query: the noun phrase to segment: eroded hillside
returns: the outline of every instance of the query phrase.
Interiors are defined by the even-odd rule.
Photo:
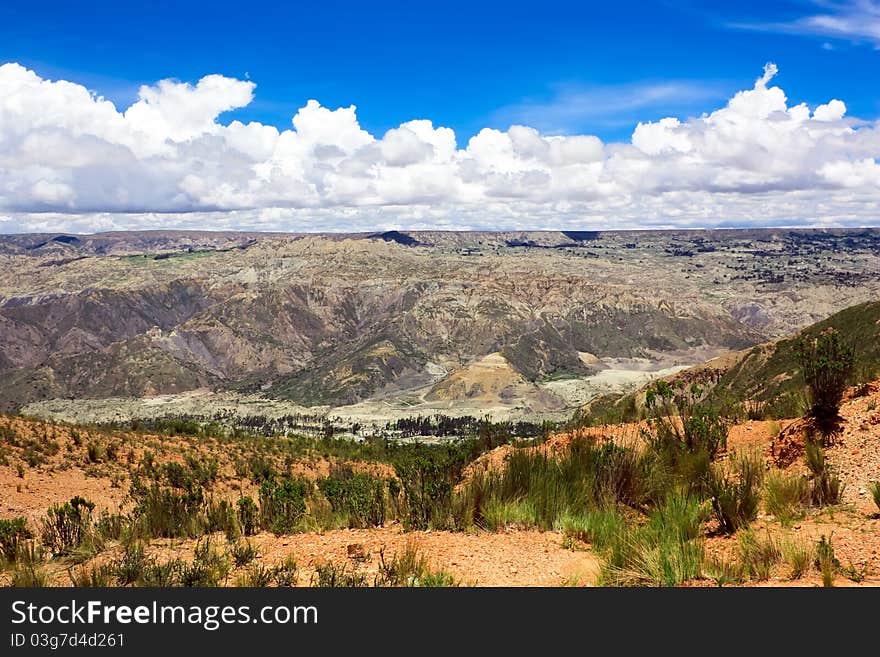
[[[12,410],[53,399],[141,398],[203,389],[289,401],[300,406],[336,407],[375,402],[392,409],[413,408],[429,412],[437,401],[472,401],[474,411],[511,408],[526,415],[569,406],[588,395],[590,378],[613,369],[625,358],[634,372],[694,364],[711,355],[750,346],[787,333],[852,304],[877,297],[880,287],[880,231],[757,231],[618,233],[396,233],[326,236],[218,233],[122,233],[92,236],[19,236],[2,238],[0,253],[0,406]],[[515,396],[493,382],[480,395],[457,383],[490,354],[500,354],[517,382]],[[568,379],[578,382],[573,392],[553,382]]]

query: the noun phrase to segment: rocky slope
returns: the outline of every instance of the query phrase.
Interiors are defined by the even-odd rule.
[[[745,405],[754,410],[779,417],[793,417],[803,413],[806,407],[805,384],[795,350],[796,341],[802,337],[810,338],[830,329],[838,331],[846,343],[852,346],[856,358],[852,383],[864,383],[880,376],[880,300],[852,306],[806,328],[794,335],[710,360],[705,363],[667,377],[671,383],[696,382],[704,392],[703,402],[717,406]],[[626,419],[634,419],[643,407],[649,385],[631,393],[604,397],[587,404],[584,415],[597,418],[622,416]]]
[[[596,358],[641,358],[653,361],[668,353],[740,349],[778,336],[853,303],[877,297],[880,292],[880,231],[755,231],[619,233],[386,233],[351,235],[303,235],[161,232],[0,237],[0,265],[7,274],[0,281],[0,408],[16,409],[30,402],[54,398],[137,397],[207,387],[262,394],[303,404],[341,405],[415,390],[468,391],[448,378],[497,352],[510,366],[521,392],[552,377],[586,377],[597,372]],[[531,391],[551,408],[560,402],[545,391]]]

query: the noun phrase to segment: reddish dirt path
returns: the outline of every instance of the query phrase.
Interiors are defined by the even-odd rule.
[[[521,531],[462,533],[432,531],[403,533],[397,526],[363,530],[343,530],[278,537],[266,534],[256,537],[254,541],[267,561],[278,561],[291,554],[304,566],[317,560],[340,562],[347,560],[347,545],[361,544],[370,558],[362,565],[365,571],[374,573],[378,566],[380,549],[384,546],[386,559],[412,541],[428,558],[434,568],[446,570],[466,585],[489,586],[557,586],[573,583],[588,583],[595,579],[599,565],[595,555],[587,551],[564,549],[562,534],[555,532]]]

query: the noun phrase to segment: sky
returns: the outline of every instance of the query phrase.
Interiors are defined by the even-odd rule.
[[[4,2],[0,7],[0,233],[162,228],[333,231],[388,229],[585,229],[762,226],[876,226],[880,199],[880,2],[864,0],[773,2],[561,2],[323,2],[153,2],[139,8],[116,2]]]

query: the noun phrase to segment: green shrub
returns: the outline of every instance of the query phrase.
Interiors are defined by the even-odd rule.
[[[297,525],[306,512],[306,499],[312,488],[311,483],[301,478],[286,478],[279,481],[273,480],[265,480],[261,486],[259,494],[260,500],[260,521],[262,527],[278,535],[296,532]]]
[[[203,533],[206,525],[206,519],[204,515],[204,498],[200,488],[183,492],[173,489],[160,487],[156,482],[149,487],[135,490],[133,484],[133,496],[136,501],[136,506],[132,512],[140,531],[150,537],[175,538],[197,537]]]
[[[250,497],[243,496],[239,498],[236,504],[237,508],[237,515],[241,528],[243,536],[251,536],[257,533],[259,522],[259,508]]]
[[[375,585],[388,587],[405,586],[418,586],[419,581],[429,569],[427,560],[413,541],[408,540],[401,551],[394,554],[390,560],[385,560],[384,549],[380,550],[380,557],[379,570],[376,576]]]
[[[718,466],[713,466],[708,483],[708,490],[713,511],[721,532],[729,534],[747,526],[757,515],[762,475],[762,465],[756,456],[742,455],[735,460],[733,472],[725,472]]]
[[[835,555],[831,536],[827,537],[823,534],[818,542],[815,550],[814,565],[821,572],[822,576],[823,586],[832,588],[836,572],[840,567],[840,563]]]
[[[715,582],[717,586],[721,587],[726,585],[742,583],[746,576],[745,569],[742,563],[738,560],[727,560],[715,557],[709,557],[704,564],[704,575]]]
[[[751,529],[740,533],[738,543],[740,559],[750,579],[763,580],[769,579],[773,566],[779,562],[782,557],[780,546],[772,539],[768,532],[766,540],[761,540]]]
[[[272,578],[277,587],[288,587],[295,586],[298,580],[299,571],[297,561],[292,557],[287,557],[278,564],[272,569]]]
[[[273,480],[280,474],[276,468],[274,460],[261,454],[252,454],[246,465],[246,471],[249,471],[252,481],[262,484],[263,482]]]
[[[408,529],[429,529],[432,525],[443,529],[450,524],[452,492],[454,483],[459,470],[453,456],[447,452],[417,444],[410,449],[400,452],[394,462],[395,471],[400,481],[406,503],[406,514],[403,525]]]
[[[81,566],[78,568],[72,568],[68,570],[71,586],[78,587],[88,587],[92,588],[103,587],[108,587],[112,585],[114,574],[114,570],[112,564],[103,564],[101,565]]]
[[[330,503],[334,512],[346,515],[349,527],[358,528],[383,525],[386,518],[385,496],[386,486],[384,479],[363,473],[356,473],[349,468],[338,468],[328,477],[318,480],[318,488]]]
[[[16,564],[11,575],[10,586],[32,588],[49,586],[50,581],[49,576],[44,566],[45,560],[44,549],[33,541],[29,541],[20,547]]]
[[[619,511],[607,509],[590,512],[578,519],[569,519],[566,530],[568,534],[588,541],[605,556],[598,580],[600,584],[614,586],[674,586],[686,581],[702,577],[705,555],[700,526],[705,513],[698,500],[685,491],[670,491],[661,505],[649,514],[647,524],[630,523]]]
[[[17,561],[20,551],[23,547],[26,540],[32,538],[32,534],[28,528],[26,518],[22,517],[17,517],[10,519],[0,519],[0,565],[13,563]]]
[[[805,543],[788,540],[782,543],[781,548],[782,555],[790,569],[790,579],[800,579],[808,572],[813,562],[814,556],[814,552],[813,547]]]
[[[125,586],[133,584],[141,580],[146,569],[151,565],[151,561],[147,556],[143,546],[139,542],[126,546],[120,558],[113,563],[113,572],[120,586]]]
[[[692,453],[704,449],[710,459],[714,459],[721,451],[726,450],[729,427],[729,421],[719,416],[717,412],[711,409],[698,407],[682,419],[685,447]]]
[[[163,475],[169,486],[183,490],[193,487],[194,482],[190,474],[182,464],[175,462],[167,462],[161,469]]]
[[[699,538],[702,533],[702,525],[708,514],[708,509],[694,496],[687,492],[681,491],[670,491],[666,496],[662,504],[650,515],[649,522],[655,534],[667,534],[681,542],[686,542]]]
[[[345,564],[337,565],[330,561],[323,563],[315,564],[315,571],[312,576],[310,584],[312,587],[331,588],[347,588],[364,587],[368,586],[366,574],[353,569],[349,570]]]
[[[536,526],[536,511],[534,505],[528,499],[508,502],[492,499],[486,505],[483,514],[483,526],[491,531],[498,531],[508,527],[530,528]]]
[[[640,508],[648,502],[653,484],[649,479],[649,459],[633,448],[619,446],[609,442],[599,443],[594,440],[581,439],[574,441],[557,455],[519,449],[510,454],[502,472],[474,478],[458,495],[453,506],[457,518],[463,512],[473,513],[473,524],[495,529],[506,524],[534,525],[547,530],[567,515],[580,515],[589,510],[616,504],[624,504]],[[468,526],[467,522],[457,519],[458,526]]]
[[[604,563],[600,573],[599,582],[606,585],[617,586],[675,586],[686,581],[702,577],[705,555],[702,541],[696,540],[681,542],[670,536],[642,530],[633,532],[626,536],[626,542],[619,545],[618,550],[619,556]]]
[[[87,446],[87,458],[90,463],[100,463],[107,460],[107,455],[106,450],[103,444],[96,442],[90,442]]]
[[[381,587],[448,587],[457,585],[455,578],[447,572],[440,570],[433,570],[424,554],[420,550],[414,541],[408,540],[400,551],[395,553],[390,560],[385,560],[384,549],[380,551],[379,569],[374,579],[374,586]]]
[[[714,409],[695,402],[704,392],[695,385],[685,388],[676,388],[661,379],[646,394],[646,405],[649,410],[654,410],[651,437],[656,451],[671,453],[682,451],[690,453],[705,452],[711,461],[726,448],[730,422]]]
[[[235,506],[227,500],[223,499],[219,500],[209,499],[205,504],[205,524],[204,529],[205,533],[224,532],[229,540],[233,540],[237,539],[241,532],[238,520]]]
[[[120,540],[131,525],[130,520],[127,516],[119,514],[113,514],[103,511],[100,517],[95,523],[95,530],[98,535],[105,539]]]
[[[139,586],[148,587],[171,587],[181,585],[181,577],[188,567],[186,563],[179,559],[175,559],[163,563],[159,563],[152,561],[146,564],[138,584]]]
[[[272,570],[258,563],[254,563],[237,580],[236,585],[240,587],[251,587],[260,588],[267,587],[273,578],[273,574]]]
[[[210,488],[219,476],[219,465],[216,457],[196,454],[187,454],[184,458],[192,481],[197,485],[207,489]]]
[[[229,552],[236,567],[241,567],[253,561],[259,556],[259,552],[258,548],[248,541],[241,541],[231,545]]]
[[[568,537],[592,544],[599,550],[603,550],[614,545],[614,541],[625,533],[627,526],[626,518],[615,508],[606,508],[589,511],[580,515],[574,515],[568,514],[562,517],[556,526]]]
[[[855,360],[853,347],[845,343],[838,331],[830,329],[813,338],[802,337],[795,344],[795,351],[799,361],[804,378],[810,393],[811,408],[809,412],[815,419],[825,435],[831,432],[838,417],[839,405],[854,367]]]
[[[839,503],[844,487],[840,480],[826,460],[824,451],[820,443],[807,440],[805,447],[806,462],[811,474],[811,482],[810,497],[813,504],[820,507]]]
[[[772,470],[766,478],[764,496],[764,502],[766,510],[782,522],[786,523],[802,514],[803,507],[811,502],[810,481],[797,474],[788,474],[779,470]]]
[[[230,562],[227,556],[217,551],[208,537],[197,544],[194,551],[194,560],[190,563],[182,563],[178,576],[180,584],[185,587],[216,587],[225,582],[230,570]]]
[[[43,544],[56,556],[68,555],[81,546],[91,534],[91,524],[90,515],[94,507],[93,503],[77,495],[69,501],[61,505],[54,505],[48,509],[46,516],[41,522],[41,539]]]

